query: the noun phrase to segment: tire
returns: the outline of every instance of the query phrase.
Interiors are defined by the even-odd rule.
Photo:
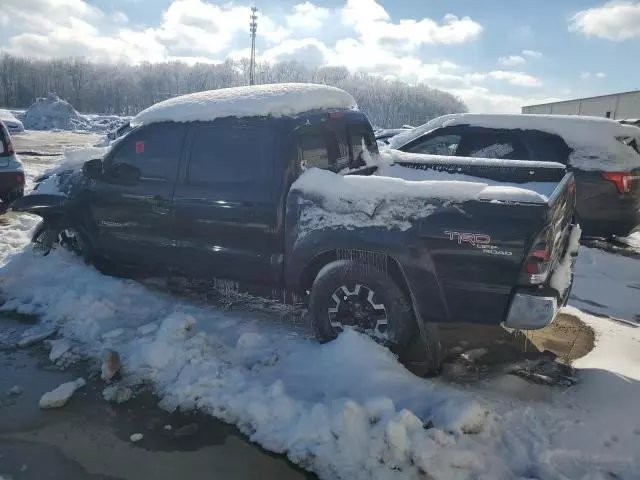
[[[83,234],[81,229],[76,228],[70,225],[63,225],[59,226],[45,221],[38,226],[32,238],[32,242],[35,252],[43,256],[47,256],[54,250],[58,248],[62,248],[83,259],[85,263],[90,264],[92,259],[91,250],[87,237]]]
[[[411,304],[399,287],[392,279],[379,271],[348,260],[339,260],[331,263],[322,268],[318,274],[311,289],[309,301],[309,311],[311,322],[316,338],[321,342],[327,342],[335,339],[345,326],[350,326],[362,331],[389,347],[394,353],[401,354],[418,334],[417,325]]]

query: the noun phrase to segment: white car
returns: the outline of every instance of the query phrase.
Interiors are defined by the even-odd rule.
[[[3,120],[0,120],[0,200],[5,204],[23,196],[24,192],[25,179],[24,170],[22,163],[18,158],[14,151],[10,135],[5,125]]]
[[[24,132],[25,129],[23,123],[19,120],[8,110],[0,109],[0,119],[4,124],[7,129],[11,134],[20,133]]]

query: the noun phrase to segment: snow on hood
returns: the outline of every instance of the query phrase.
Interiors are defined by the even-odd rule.
[[[617,140],[617,137],[632,137],[640,140],[640,128],[622,124],[614,120],[598,117],[555,115],[512,114],[452,114],[436,118],[425,124],[405,133],[392,137],[390,144],[392,148],[399,148],[416,138],[437,128],[460,125],[469,125],[487,128],[510,129],[533,129],[561,136],[573,151],[570,155],[570,165],[583,170],[602,170],[606,171],[627,170],[640,167],[640,155],[630,147]]]
[[[147,124],[168,121],[180,122],[195,121],[211,121],[221,117],[280,116],[293,115],[316,109],[344,109],[357,108],[357,104],[352,96],[343,90],[325,85],[309,84],[285,83],[227,88],[193,93],[169,99],[156,104],[141,112],[131,121],[132,125]]]

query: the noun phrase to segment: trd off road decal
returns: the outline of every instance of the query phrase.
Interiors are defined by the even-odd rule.
[[[466,232],[444,231],[444,233],[450,241],[455,241],[458,245],[467,244],[482,250],[485,253],[493,255],[512,256],[513,252],[503,249],[491,244],[491,238],[488,234],[483,234]]]

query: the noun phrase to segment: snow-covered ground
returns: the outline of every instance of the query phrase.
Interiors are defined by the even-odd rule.
[[[592,316],[571,307],[566,309],[596,329],[597,348],[578,362],[581,383],[568,389],[535,386],[518,377],[507,375],[458,387],[441,380],[423,380],[407,372],[389,352],[362,335],[349,331],[332,343],[320,345],[308,338],[305,330],[281,324],[275,315],[250,311],[231,311],[187,302],[147,288],[136,282],[104,276],[61,251],[44,258],[35,256],[28,246],[29,234],[38,219],[23,215],[6,217],[0,224],[0,293],[5,301],[2,309],[40,316],[42,327],[57,326],[60,336],[69,340],[73,351],[99,359],[107,348],[119,353],[129,378],[152,381],[165,409],[200,409],[237,426],[253,440],[326,478],[363,479],[612,479],[640,479],[640,329]],[[576,290],[593,275],[585,267],[608,273],[601,282],[611,282],[619,273],[615,255],[582,249],[580,253]],[[640,304],[633,295],[614,299],[627,311],[640,310]],[[640,260],[625,258],[632,281],[639,282]],[[596,256],[595,263],[583,261]]]

